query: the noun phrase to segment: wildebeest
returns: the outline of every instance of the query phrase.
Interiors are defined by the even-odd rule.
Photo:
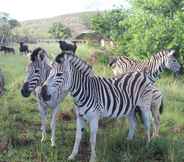
[[[25,54],[29,53],[30,52],[31,52],[28,47],[29,46],[23,43],[25,42],[20,42],[20,44],[19,51]]]
[[[73,43],[69,43],[65,41],[60,40],[59,43],[60,49],[63,51],[73,51],[74,54],[77,48],[76,42],[74,40]]]
[[[11,53],[15,54],[15,49],[11,47],[2,46],[1,44],[0,49],[0,51],[4,51],[5,55],[7,53]]]

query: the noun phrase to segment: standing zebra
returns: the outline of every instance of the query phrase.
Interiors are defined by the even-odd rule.
[[[163,50],[152,56],[149,60],[142,62],[136,61],[138,60],[131,59],[125,56],[121,56],[117,58],[112,59],[110,63],[110,65],[112,68],[113,73],[115,76],[123,74],[128,72],[141,71],[145,72],[148,76],[151,82],[154,83],[158,79],[161,72],[166,68],[176,73],[180,71],[180,65],[177,61],[175,57],[175,53],[174,50]],[[154,127],[153,136],[157,136],[159,135],[160,121],[160,114],[159,110],[161,106],[162,108],[163,98],[162,94],[159,89],[155,89],[153,92],[153,96],[151,109],[153,116],[154,120],[153,125],[154,123]]]
[[[125,56],[122,56],[112,59],[109,65],[111,66],[114,76],[116,76],[129,72],[139,71],[143,71],[146,72],[150,80],[154,83],[155,83],[155,81],[159,79],[159,77],[160,73],[164,71],[164,69],[168,69],[175,73],[177,73],[180,71],[181,67],[181,65],[180,65],[175,57],[175,51],[173,50],[162,50],[154,55],[149,59],[145,61],[141,62],[129,58]]]
[[[51,68],[51,67],[48,60],[46,51],[44,49],[40,48],[36,48],[32,53],[30,57],[31,57],[31,62],[28,66],[28,72],[26,81],[23,85],[21,92],[24,97],[29,97],[32,91],[33,92],[34,91],[37,98],[38,105],[38,109],[40,113],[41,119],[41,124],[42,136],[41,141],[42,143],[45,139],[46,135],[46,119],[48,107],[51,107],[52,109],[52,117],[50,127],[51,125],[51,135],[52,133],[51,140],[51,146],[54,146],[55,144],[55,133],[56,119],[56,115],[58,111],[59,107],[60,100],[62,99],[62,95],[59,96],[61,97],[59,101],[55,99],[56,98],[52,98],[49,102],[44,102],[42,99],[40,92],[41,87],[44,82],[47,78],[50,72]]]
[[[139,106],[143,118],[146,136],[148,141],[150,141],[150,115],[151,117],[150,109],[152,97],[152,91],[153,87],[150,82],[144,74],[139,72],[129,73],[116,78],[108,79],[101,77],[95,76],[92,71],[90,66],[85,62],[76,56],[74,56],[69,52],[66,51],[56,57],[55,65],[52,69],[46,82],[42,89],[44,89],[44,94],[43,99],[47,101],[53,96],[57,93],[58,89],[62,88],[64,92],[70,92],[74,98],[76,107],[77,122],[77,126],[75,142],[74,147],[72,153],[69,157],[70,160],[75,158],[78,152],[80,142],[85,125],[85,121],[89,122],[91,132],[90,139],[91,147],[91,151],[90,162],[95,161],[96,154],[95,150],[96,142],[96,136],[98,128],[98,122],[100,118],[108,117],[113,118],[119,118],[123,116],[128,116],[130,123],[130,128],[128,136],[129,138],[133,137],[136,125],[134,116],[135,108]]]

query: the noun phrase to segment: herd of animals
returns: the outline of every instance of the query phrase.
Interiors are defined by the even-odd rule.
[[[21,53],[26,55],[27,54],[33,51],[29,50],[28,45],[23,42],[19,42],[19,50]],[[15,49],[13,47],[9,47],[4,45],[0,45],[0,52],[4,52],[4,54],[10,53],[15,54]]]
[[[83,132],[87,123],[89,124],[90,130],[90,145],[91,147],[90,162],[94,162],[96,158],[96,154],[95,150],[96,144],[96,137],[98,128],[99,120],[103,118],[119,118],[126,116],[129,122],[129,130],[127,138],[128,140],[132,140],[134,136],[137,124],[136,117],[136,113],[140,112],[144,126],[146,139],[148,143],[153,138],[159,135],[160,121],[160,115],[163,108],[163,96],[160,90],[156,87],[155,83],[159,78],[160,74],[166,69],[168,69],[175,73],[180,73],[181,67],[175,56],[175,50],[163,50],[155,54],[149,59],[146,61],[140,62],[124,56],[117,57],[110,61],[110,66],[112,69],[114,76],[109,78],[107,78],[96,76],[92,68],[87,62],[80,58],[75,54],[77,48],[76,44],[72,44],[64,41],[60,41],[59,44],[62,51],[51,63],[48,58],[48,54],[46,50],[40,47],[34,49],[31,53],[30,58],[30,62],[27,66],[27,76],[21,88],[21,93],[23,97],[29,97],[33,91],[37,99],[41,120],[41,125],[42,135],[41,142],[45,141],[46,133],[46,120],[48,108],[50,107],[52,111],[50,127],[51,127],[51,146],[55,146],[55,139],[56,117],[59,110],[59,104],[62,103],[66,95],[69,94],[74,98],[76,117],[76,131],[75,142],[72,153],[68,158],[69,160],[73,160],[76,156],[79,150],[79,147]]]

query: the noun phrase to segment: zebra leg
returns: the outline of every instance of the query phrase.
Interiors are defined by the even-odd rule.
[[[43,142],[45,140],[46,136],[46,123],[47,109],[44,107],[40,105],[42,104],[39,104],[38,108],[40,113],[41,121],[41,125],[42,135],[41,142]]]
[[[159,113],[160,104],[158,105],[152,105],[152,109],[151,107],[152,111],[152,113],[154,120],[154,124],[153,122],[154,127],[154,131],[153,132],[152,137],[156,137],[159,136],[160,122],[160,111]]]
[[[77,128],[76,133],[75,142],[72,153],[71,154],[68,158],[68,160],[74,160],[74,159],[78,152],[80,143],[82,136],[83,130],[84,132],[85,123],[84,119],[78,115],[77,116]]]
[[[95,118],[91,120],[90,123],[90,128],[91,134],[90,132],[90,137],[91,151],[90,162],[95,162],[96,157],[96,153],[95,149],[96,145],[96,138],[98,127],[98,120],[99,119]]]
[[[55,107],[52,111],[52,117],[50,125],[51,129],[51,145],[52,147],[55,146],[55,134],[56,120],[56,116],[59,108],[57,107],[59,106]]]
[[[127,140],[132,140],[134,136],[136,128],[136,122],[135,111],[131,112],[128,116],[129,124],[129,130]]]
[[[148,142],[150,142],[150,133],[151,119],[151,111],[149,109],[145,109],[147,110],[142,111],[142,116],[144,124],[145,131],[146,137]]]

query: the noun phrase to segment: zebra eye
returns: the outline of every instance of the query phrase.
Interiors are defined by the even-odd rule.
[[[62,73],[57,73],[56,76],[58,76],[58,77],[62,75]]]
[[[174,60],[172,61],[175,63],[178,61]]]
[[[37,69],[36,68],[35,73],[38,73],[40,71]]]

